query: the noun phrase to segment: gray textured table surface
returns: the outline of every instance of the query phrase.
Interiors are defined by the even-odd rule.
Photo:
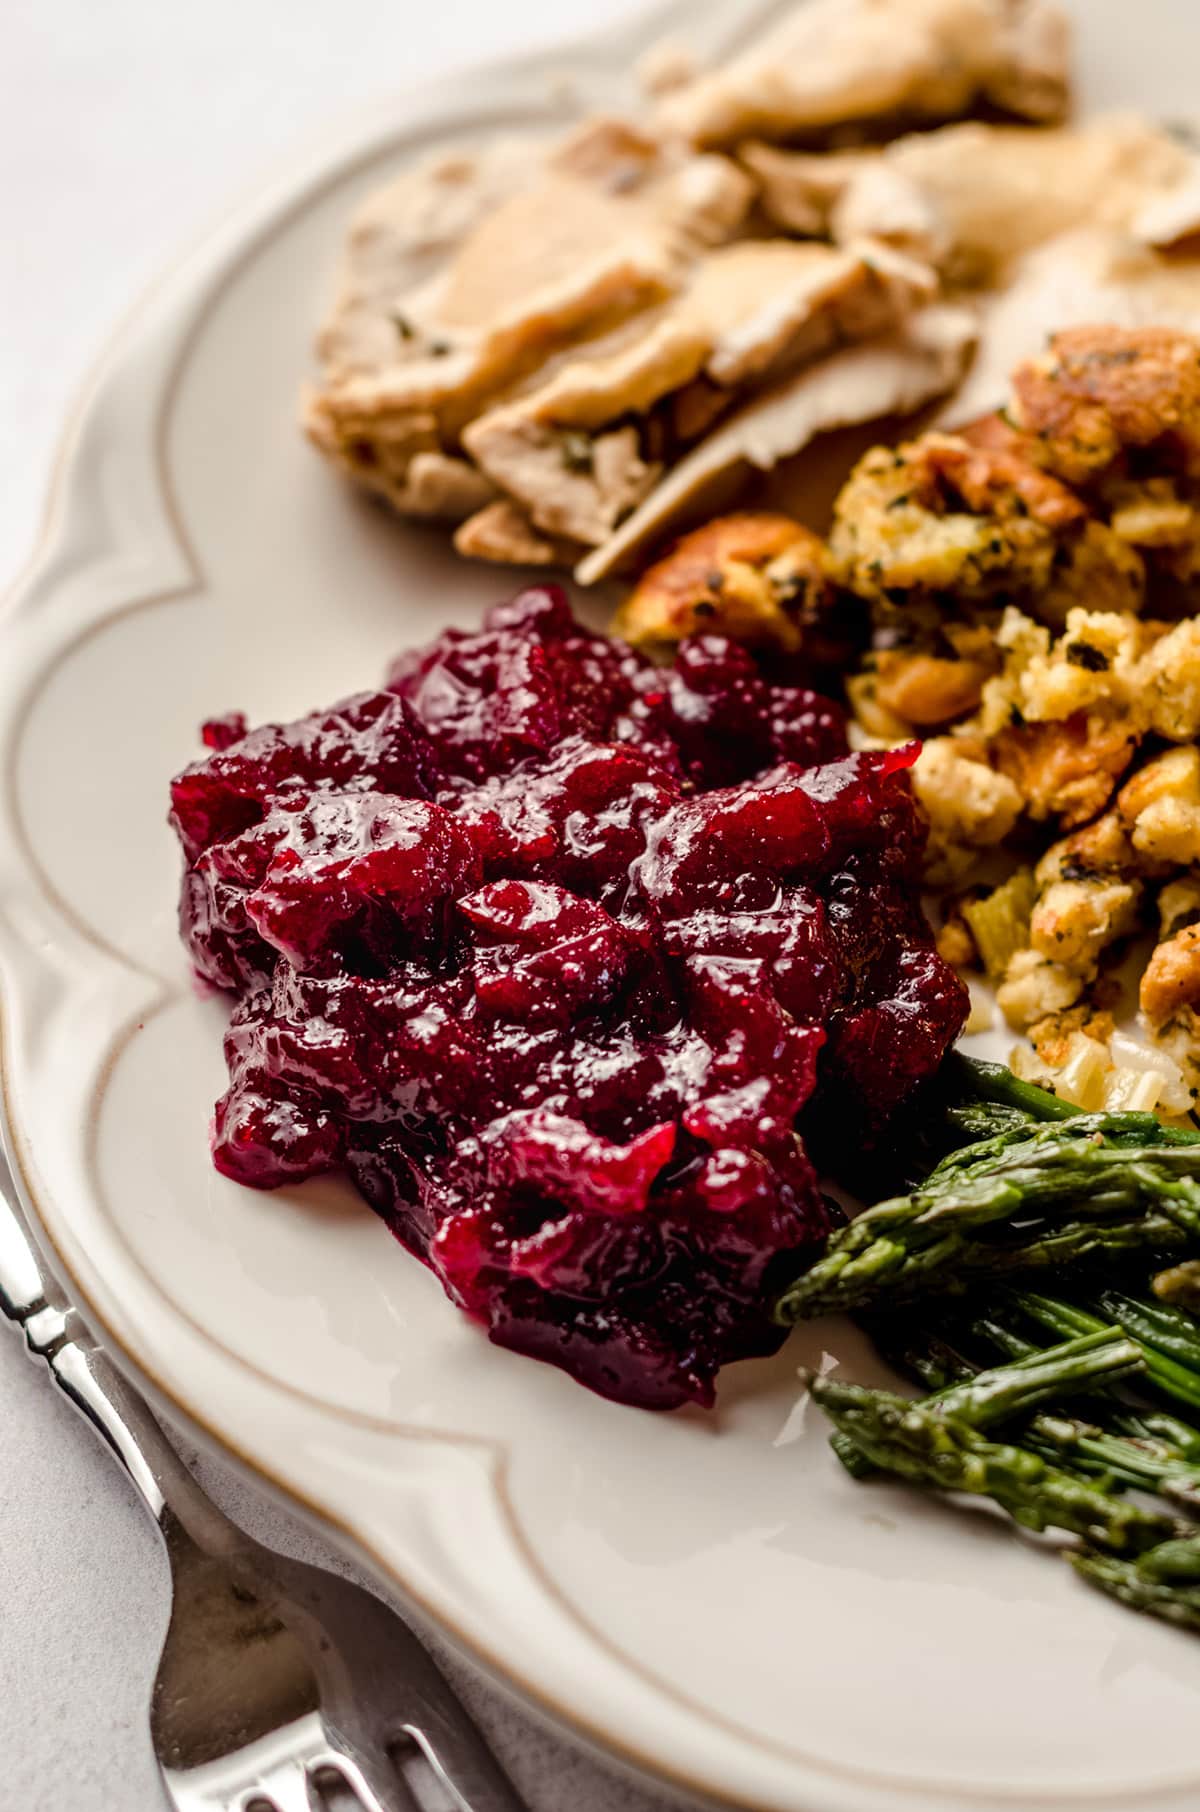
[[[460,62],[534,44],[629,11],[632,0],[596,0],[565,7],[556,0],[440,0],[432,7],[405,0],[208,0],[199,8],[137,0],[9,0],[4,10],[4,105],[0,112],[0,229],[5,247],[0,299],[0,584],[6,583],[32,545],[55,442],[70,400],[115,321],[159,267],[243,185],[332,115]],[[0,1336],[0,1387],[5,1432],[0,1454],[0,1751],[5,1757],[2,1803],[25,1812],[158,1812],[160,1798],[146,1731],[147,1694],[166,1614],[166,1574],[153,1532],[119,1472],[11,1338]],[[565,1745],[459,1667],[453,1673],[534,1812],[661,1812],[662,1804]],[[229,1478],[206,1475],[266,1537],[316,1558],[311,1541]]]

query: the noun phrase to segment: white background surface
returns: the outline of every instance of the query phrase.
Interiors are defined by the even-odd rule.
[[[0,588],[5,586],[32,547],[59,430],[75,393],[114,324],[158,269],[214,218],[227,200],[336,114],[461,63],[571,35],[631,10],[636,0],[506,0],[208,0],[197,8],[168,0],[8,0],[3,9],[0,164]],[[0,1333],[0,1704],[1,1806],[22,1812],[157,1812],[162,1803],[145,1727],[148,1692],[167,1611],[166,1568],[148,1521],[119,1472],[12,1337]],[[533,1812],[658,1812],[661,1802],[619,1781],[530,1722],[504,1699],[454,1671]],[[313,1555],[305,1537],[211,1470],[205,1475],[266,1538]]]

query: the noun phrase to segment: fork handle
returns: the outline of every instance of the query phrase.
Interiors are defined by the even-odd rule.
[[[0,1311],[23,1332],[30,1356],[45,1361],[53,1380],[120,1461],[165,1538],[170,1522],[180,1524],[210,1552],[232,1552],[241,1544],[237,1530],[198,1488],[142,1397],[106,1353],[96,1343],[76,1309],[69,1302],[40,1253],[26,1220],[11,1168],[0,1145]]]
[[[0,1312],[23,1331],[30,1356],[45,1361],[56,1384],[120,1460],[150,1512],[170,1552],[188,1538],[206,1553],[235,1559],[248,1541],[196,1484],[139,1393],[90,1334],[40,1254],[25,1217],[13,1175],[0,1144]],[[414,1649],[408,1660],[418,1685],[419,1718],[403,1727],[410,1748],[397,1759],[413,1806],[427,1812],[521,1812],[521,1806],[476,1729],[430,1658],[406,1630]],[[375,1613],[390,1626],[395,1615],[375,1600]]]
[[[44,1359],[54,1381],[120,1460],[156,1520],[161,1522],[166,1506],[165,1496],[142,1444],[130,1426],[131,1392],[104,1353],[91,1342],[74,1311],[47,1302],[22,1321],[19,1316],[12,1316],[22,1327],[31,1357]],[[0,1306],[10,1315],[9,1303],[0,1293]]]

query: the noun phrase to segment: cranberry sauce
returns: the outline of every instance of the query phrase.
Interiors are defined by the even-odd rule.
[[[231,1084],[215,1110],[213,1160],[226,1176],[265,1189],[341,1168],[404,1244],[430,1264],[451,1297],[504,1345],[555,1362],[604,1395],[652,1408],[711,1402],[721,1363],[776,1347],[769,1300],[829,1228],[829,1212],[796,1126],[813,1102],[867,1136],[937,1064],[965,1018],[964,991],[934,950],[914,892],[923,835],[905,774],[915,749],[848,756],[839,709],[800,687],[768,684],[747,652],[720,636],[693,638],[666,670],[576,624],[561,592],[545,587],[491,610],[480,633],[450,632],[395,666],[388,685],[296,722],[250,730],[235,716],[207,726],[208,755],[174,780],[172,821],[185,851],[181,932],[199,975],[238,996],[225,1044]]]

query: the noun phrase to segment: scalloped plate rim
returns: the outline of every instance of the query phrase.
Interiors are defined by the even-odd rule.
[[[455,115],[474,112],[469,96],[500,78],[518,84],[613,56],[624,60],[676,21],[730,14],[719,0],[670,0],[585,40],[447,76],[415,96],[390,98],[302,151],[166,272],[124,319],[83,388],[64,431],[37,546],[2,603],[9,634],[30,643],[30,659],[48,642],[41,668],[48,672],[63,649],[39,612],[70,582],[73,525],[88,512],[89,460],[104,442],[105,419],[146,356],[144,334],[162,340],[168,353],[166,386],[153,389],[154,433],[169,415],[171,375],[183,365],[202,307],[212,302],[267,232],[356,165],[409,137],[452,131]],[[598,1750],[656,1783],[729,1805],[806,1812],[918,1812],[931,1801],[976,1812],[1016,1803],[1008,1791],[995,1798],[863,1775],[840,1777],[840,1771],[788,1760],[780,1770],[755,1761],[753,1740],[725,1764],[721,1783],[696,1777],[683,1757],[621,1735],[616,1724],[587,1717],[579,1700],[554,1693],[489,1645],[481,1630],[460,1627],[439,1596],[383,1549],[367,1523],[355,1527],[330,1499],[283,1475],[280,1464],[247,1449],[176,1382],[156,1374],[136,1351],[136,1341],[81,1259],[55,1232],[55,1205],[39,1188],[34,1155],[22,1138],[15,1103],[10,1005],[32,987],[27,952],[4,912],[6,897],[0,897],[0,969],[7,987],[0,1018],[0,1111],[25,1203],[87,1318],[102,1331],[117,1360],[185,1425],[336,1540],[526,1703]],[[150,557],[176,563],[175,580],[124,600],[129,609],[203,587],[203,574],[166,488],[158,498],[164,542]],[[17,689],[18,712],[7,709],[12,689],[7,676],[0,683],[0,729],[7,748],[15,747],[28,687]],[[80,933],[60,921],[60,905],[42,889],[40,903],[68,942]],[[0,815],[0,834],[16,832],[11,771]],[[102,519],[101,555],[89,558],[97,566],[120,537]],[[1068,1789],[1044,1803],[1057,1808],[1081,1803]],[[93,621],[105,623],[115,612],[101,608]],[[742,13],[775,10],[761,1]],[[73,575],[90,570],[85,558]]]

